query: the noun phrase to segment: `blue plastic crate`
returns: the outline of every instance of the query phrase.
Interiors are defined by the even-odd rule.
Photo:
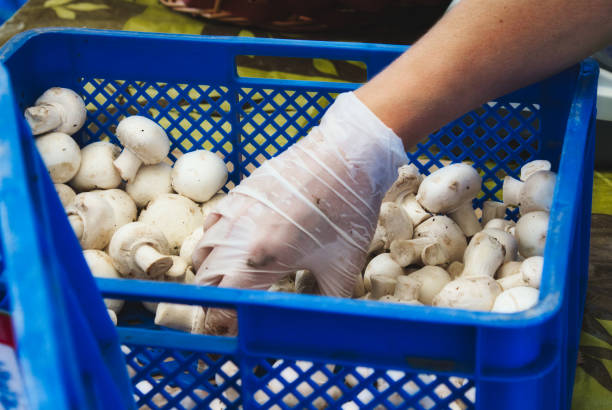
[[[360,408],[445,408],[458,399],[470,409],[566,409],[570,405],[587,275],[593,164],[593,132],[598,66],[588,60],[551,78],[488,103],[440,129],[409,155],[425,173],[445,161],[471,161],[483,174],[485,194],[475,205],[498,194],[504,174],[517,176],[521,164],[538,157],[550,160],[559,175],[550,220],[540,301],[534,309],[510,315],[380,303],[313,296],[211,288],[141,281],[92,279],[52,185],[22,119],[22,111],[50,86],[64,86],[80,91],[90,109],[87,123],[78,138],[82,144],[114,137],[113,130],[123,115],[146,114],[166,128],[173,141],[170,157],[201,147],[222,153],[230,170],[229,189],[267,158],[280,153],[315,124],[338,93],[356,88],[357,84],[238,77],[235,60],[239,54],[364,61],[371,78],[406,48],[400,46],[262,39],[166,35],[68,29],[44,29],[19,34],[0,50],[0,60],[8,71],[0,70],[0,112],[4,125],[0,140],[0,216],[4,262],[28,398],[35,409],[119,408],[132,406],[154,408],[209,408],[214,401],[230,408],[316,408],[324,402],[333,409],[352,401]],[[186,334],[156,327],[137,309],[127,308],[116,331],[108,319],[96,285],[105,296],[132,300],[169,301],[237,309],[240,335],[236,338]],[[451,375],[468,380],[461,388],[451,383]],[[476,388],[475,404],[467,392]],[[238,372],[229,370],[229,360],[237,366]]]

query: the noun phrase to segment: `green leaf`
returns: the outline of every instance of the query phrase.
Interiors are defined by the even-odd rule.
[[[43,3],[43,7],[52,7],[61,6],[69,3],[73,0],[46,0],[44,4]]]
[[[83,2],[81,3],[77,3],[71,4],[67,6],[66,7],[73,10],[82,11],[92,11],[104,9],[108,9],[109,7],[107,5],[103,4],[98,4]]]
[[[75,12],[70,10],[63,7],[57,6],[58,7],[53,7],[53,9],[56,13],[59,18],[73,20],[77,17]]]
[[[245,37],[255,37],[254,33],[248,30],[243,29],[239,32],[238,36]]]
[[[327,74],[335,76],[339,76],[338,75],[337,71],[332,61],[324,59],[315,58],[314,60],[313,58],[313,64],[316,69],[321,72]]]

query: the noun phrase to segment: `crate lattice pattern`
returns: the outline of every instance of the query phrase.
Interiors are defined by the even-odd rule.
[[[276,88],[240,88],[234,91],[229,86],[209,85],[175,84],[164,82],[112,80],[82,78],[81,91],[88,109],[88,119],[81,137],[82,144],[104,139],[118,144],[114,132],[119,121],[127,115],[145,115],[157,122],[166,130],[173,143],[169,157],[172,162],[186,151],[203,148],[217,153],[226,161],[230,174],[228,190],[264,161],[282,152],[317,124],[338,93],[327,91],[310,91]],[[502,182],[505,175],[519,176],[519,163],[511,157],[518,157],[525,162],[536,158],[541,148],[539,142],[541,132],[540,107],[536,104],[490,102],[432,133],[429,139],[407,154],[422,172],[428,173],[447,163],[465,161],[473,163],[483,177],[483,192],[474,205],[480,207],[483,201],[501,197]]]
[[[182,409],[205,408],[220,409],[243,408],[243,400],[249,400],[249,406],[267,409],[324,409],[328,408],[355,409],[367,408],[382,409],[409,408],[426,410],[436,408],[467,409],[473,408],[475,389],[472,381],[462,378],[408,373],[395,370],[376,370],[367,367],[345,366],[279,359],[252,360],[241,370],[234,357],[184,351],[123,345],[122,349],[125,353],[128,370],[132,378],[136,404],[141,409]],[[248,381],[249,391],[241,394],[243,376]]]

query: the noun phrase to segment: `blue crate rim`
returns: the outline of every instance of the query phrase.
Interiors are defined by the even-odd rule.
[[[558,173],[558,182],[552,208],[545,254],[545,262],[540,302],[533,308],[520,313],[504,314],[440,308],[428,306],[413,306],[319,296],[272,293],[248,290],[211,288],[154,282],[141,281],[137,286],[131,281],[96,279],[104,296],[161,300],[165,299],[190,303],[224,306],[254,305],[325,312],[356,316],[355,307],[368,307],[360,310],[359,314],[388,319],[496,327],[525,327],[540,324],[555,315],[561,307],[565,282],[561,277],[555,282],[550,272],[561,271],[565,268],[563,259],[546,257],[556,248],[570,248],[564,245],[570,238],[567,224],[561,223],[573,206],[574,193],[569,191],[570,181],[577,185],[576,164],[576,152],[580,147],[569,146],[567,135],[579,128],[578,121],[589,121],[592,106],[575,102],[589,96],[595,84],[597,65],[592,59],[581,62],[580,78],[569,114]],[[30,29],[15,36],[0,48],[0,62],[4,61],[27,42],[38,36],[54,34],[71,35],[88,35],[98,37],[116,37],[186,41],[205,43],[226,42],[249,45],[267,45],[282,46],[283,56],[287,56],[285,47],[307,49],[315,44],[318,49],[359,51],[365,46],[361,43],[327,42],[304,40],[239,37],[187,35],[153,33],[123,32],[108,30],[62,28]],[[378,44],[366,44],[370,48],[398,52],[405,50],[406,46]],[[249,83],[256,82],[265,85],[281,85],[295,82],[288,80],[248,79]],[[299,81],[300,86],[322,84],[319,82]],[[234,71],[233,76],[237,79],[243,79]],[[303,53],[295,52],[296,56],[304,57]],[[346,87],[355,84],[341,84]],[[549,235],[554,231],[556,235]]]

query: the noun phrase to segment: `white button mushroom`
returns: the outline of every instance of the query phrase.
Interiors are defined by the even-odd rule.
[[[363,279],[365,291],[367,292],[371,291],[371,276],[376,275],[400,276],[404,274],[402,267],[395,262],[388,253],[383,253],[373,258],[368,264],[365,270]]]
[[[180,248],[179,255],[188,265],[192,266],[192,254],[203,235],[204,231],[202,226],[195,228],[192,233],[185,238]]]
[[[388,250],[392,242],[396,240],[411,239],[413,234],[413,228],[411,219],[405,211],[398,205],[392,202],[385,202],[381,206],[377,227],[369,249],[369,254],[382,249]]]
[[[492,308],[496,298],[501,292],[501,287],[494,279],[488,276],[481,276],[479,277],[460,277],[446,284],[438,294],[434,298],[432,302],[434,306],[447,307],[461,309],[484,311],[488,311]]]
[[[438,169],[425,178],[418,188],[417,199],[424,209],[433,213],[445,214],[455,210],[465,203],[470,201],[477,196],[481,188],[482,180],[476,169],[467,164],[457,163]]]
[[[535,160],[527,163],[521,167],[520,173],[520,177],[521,181],[526,181],[530,176],[536,172],[541,171],[551,171],[551,163],[546,160]]]
[[[66,208],[66,212],[70,223],[83,249],[103,249],[108,244],[114,230],[114,218],[113,211],[109,203],[100,194],[93,192],[85,192],[77,195]]]
[[[402,207],[406,212],[409,216],[411,220],[414,228],[415,227],[424,221],[432,216],[432,214],[426,211],[415,198],[417,197],[413,194],[409,194],[402,197],[395,202]]]
[[[150,165],[162,162],[168,154],[170,149],[170,142],[164,129],[153,121],[143,116],[130,116],[120,121],[117,127],[116,132],[117,137],[124,148],[120,156],[114,161],[114,165],[117,169],[124,180],[131,182],[142,164]]]
[[[518,248],[518,244],[515,238],[511,234],[500,229],[493,229],[489,228],[481,231],[496,239],[504,248],[505,254],[504,262],[514,261],[517,257]]]
[[[60,132],[72,135],[81,129],[86,119],[87,111],[83,99],[75,92],[67,88],[53,87],[44,92],[36,101],[34,106],[30,107],[25,110],[25,117],[32,131],[33,135],[37,135],[49,132]]]
[[[513,234],[515,226],[516,225],[514,221],[497,218],[489,220],[484,227],[484,229],[499,229],[509,233]]]
[[[374,274],[369,277],[370,280],[371,290],[370,294],[372,299],[379,299],[386,295],[393,295],[395,291],[398,277],[393,276],[385,274]]]
[[[94,277],[109,278],[116,279],[120,277],[113,265],[110,257],[105,252],[98,250],[84,250],[83,253],[85,259],[88,265],[90,270]],[[115,313],[119,313],[124,304],[124,301],[119,299],[104,299],[104,302],[107,308]]]
[[[486,224],[492,220],[497,219],[503,219],[506,214],[506,206],[504,203],[495,201],[484,201],[482,208],[482,216],[481,220],[482,224],[486,226]]]
[[[508,261],[501,265],[496,272],[494,277],[497,279],[501,279],[505,277],[514,275],[520,273],[520,268],[523,262],[515,261]]]
[[[503,245],[493,237],[483,231],[476,234],[470,242],[465,251],[464,258],[464,270],[460,277],[473,277],[486,276],[493,277],[495,273],[504,261],[505,255],[505,251]]]
[[[473,207],[471,201],[468,201],[455,210],[448,213],[448,216],[456,222],[462,230],[467,237],[471,237],[482,229],[482,227],[476,215]]]
[[[54,183],[63,183],[67,182],[74,177],[77,173],[81,164],[81,153],[78,145],[73,138],[64,133],[58,132],[53,132],[36,138],[35,143],[37,148]]]
[[[463,232],[459,226],[451,219],[445,216],[435,216],[423,222],[415,228],[413,238],[428,238],[433,239],[441,246],[447,258],[442,262],[435,264],[449,263],[453,261],[458,261],[462,260],[464,252],[467,246],[467,241]],[[423,259],[424,264],[433,265],[433,264]]]
[[[113,233],[120,227],[136,220],[137,212],[136,206],[130,196],[125,192],[119,189],[111,189],[105,190],[94,191],[103,197],[110,205],[113,211],[114,219],[114,226]]]
[[[542,256],[544,252],[548,228],[549,214],[543,211],[537,211],[524,214],[519,220],[516,225],[516,233],[515,233],[518,243],[519,251],[522,256],[526,258],[533,256]]]
[[[158,228],[139,222],[133,222],[123,226],[116,231],[110,242],[109,249],[109,253],[117,270],[121,275],[139,278],[158,278],[167,272],[171,267],[173,262],[171,257],[168,254],[169,249],[167,241],[163,234]]]
[[[154,324],[190,333],[202,334],[204,329],[205,317],[205,309],[201,306],[170,303],[161,302],[156,307]]]
[[[552,203],[556,179],[556,175],[554,172],[541,170],[530,174],[529,178],[524,182],[519,181],[509,176],[505,177],[503,189],[504,203],[514,206],[519,206],[521,213],[524,214],[535,211],[544,211],[549,212]]]
[[[523,286],[519,287],[515,287],[504,291],[496,298],[492,311],[500,313],[513,313],[526,310],[536,305],[539,297],[539,291],[531,287]]]
[[[467,164],[457,163],[438,169],[424,179],[420,185],[415,199],[429,212],[446,214],[454,220],[468,237],[481,230],[480,224],[475,214],[471,203],[481,189],[482,179],[476,169]]]
[[[145,165],[140,167],[133,180],[127,182],[125,186],[126,192],[131,196],[138,208],[143,208],[152,200],[156,197],[163,194],[172,193],[171,179],[172,167],[162,161],[161,163],[152,165]]]
[[[457,261],[453,261],[453,262],[449,264],[446,270],[448,272],[452,279],[456,278],[456,277],[460,276],[463,271],[464,267],[464,263]]]
[[[169,244],[171,253],[177,255],[184,240],[197,228],[202,226],[204,222],[200,207],[195,203],[186,197],[176,194],[164,194],[157,197],[147,205],[147,208],[141,212],[138,220],[149,225],[157,227],[165,236]]]
[[[523,286],[527,286],[527,283],[523,279],[523,277],[521,273],[516,274],[497,279],[498,284],[501,286],[504,291],[513,288]]]
[[[406,278],[411,278],[420,284],[417,299],[425,305],[431,305],[434,297],[438,294],[445,285],[451,281],[451,277],[447,271],[437,266],[425,266],[425,267],[406,276]],[[400,282],[398,278],[398,287]]]
[[[382,202],[395,202],[399,200],[403,197],[410,194],[416,194],[419,186],[423,179],[423,177],[419,172],[417,167],[413,164],[407,164],[409,165],[404,165],[398,168],[398,177],[383,198]]]
[[[62,184],[54,184],[55,189],[58,195],[63,206],[66,207],[73,199],[76,195],[76,193],[68,185]]]
[[[173,188],[176,192],[197,202],[206,202],[225,185],[228,177],[227,167],[221,158],[212,152],[205,150],[195,150],[187,153],[178,158],[173,167],[171,179]]]
[[[212,197],[201,205],[201,208],[204,219],[214,210],[215,210],[220,201],[226,197],[228,195],[222,192],[219,192]]]
[[[524,214],[535,211],[544,211],[549,212],[551,207],[553,198],[556,181],[556,173],[549,171],[539,171],[532,174],[524,184],[519,195],[519,204],[520,212]]]
[[[425,264],[423,260],[425,248],[435,248],[437,252],[441,250],[435,238],[416,238],[409,240],[397,240],[392,242],[390,248],[390,254],[392,259],[398,263],[402,268],[410,265],[421,265]]]
[[[540,286],[543,267],[544,258],[541,256],[533,256],[525,259],[522,264],[520,270],[523,279],[527,285],[534,288],[539,289]]]
[[[69,183],[77,192],[87,191],[95,189],[108,189],[117,188],[121,182],[120,176],[112,164],[120,151],[119,147],[108,142],[100,141],[85,146],[81,151],[81,165],[77,173]]]
[[[393,296],[399,301],[410,301],[419,299],[419,294],[423,285],[424,284],[415,277],[411,277],[409,276],[400,276],[396,278],[394,291]]]

